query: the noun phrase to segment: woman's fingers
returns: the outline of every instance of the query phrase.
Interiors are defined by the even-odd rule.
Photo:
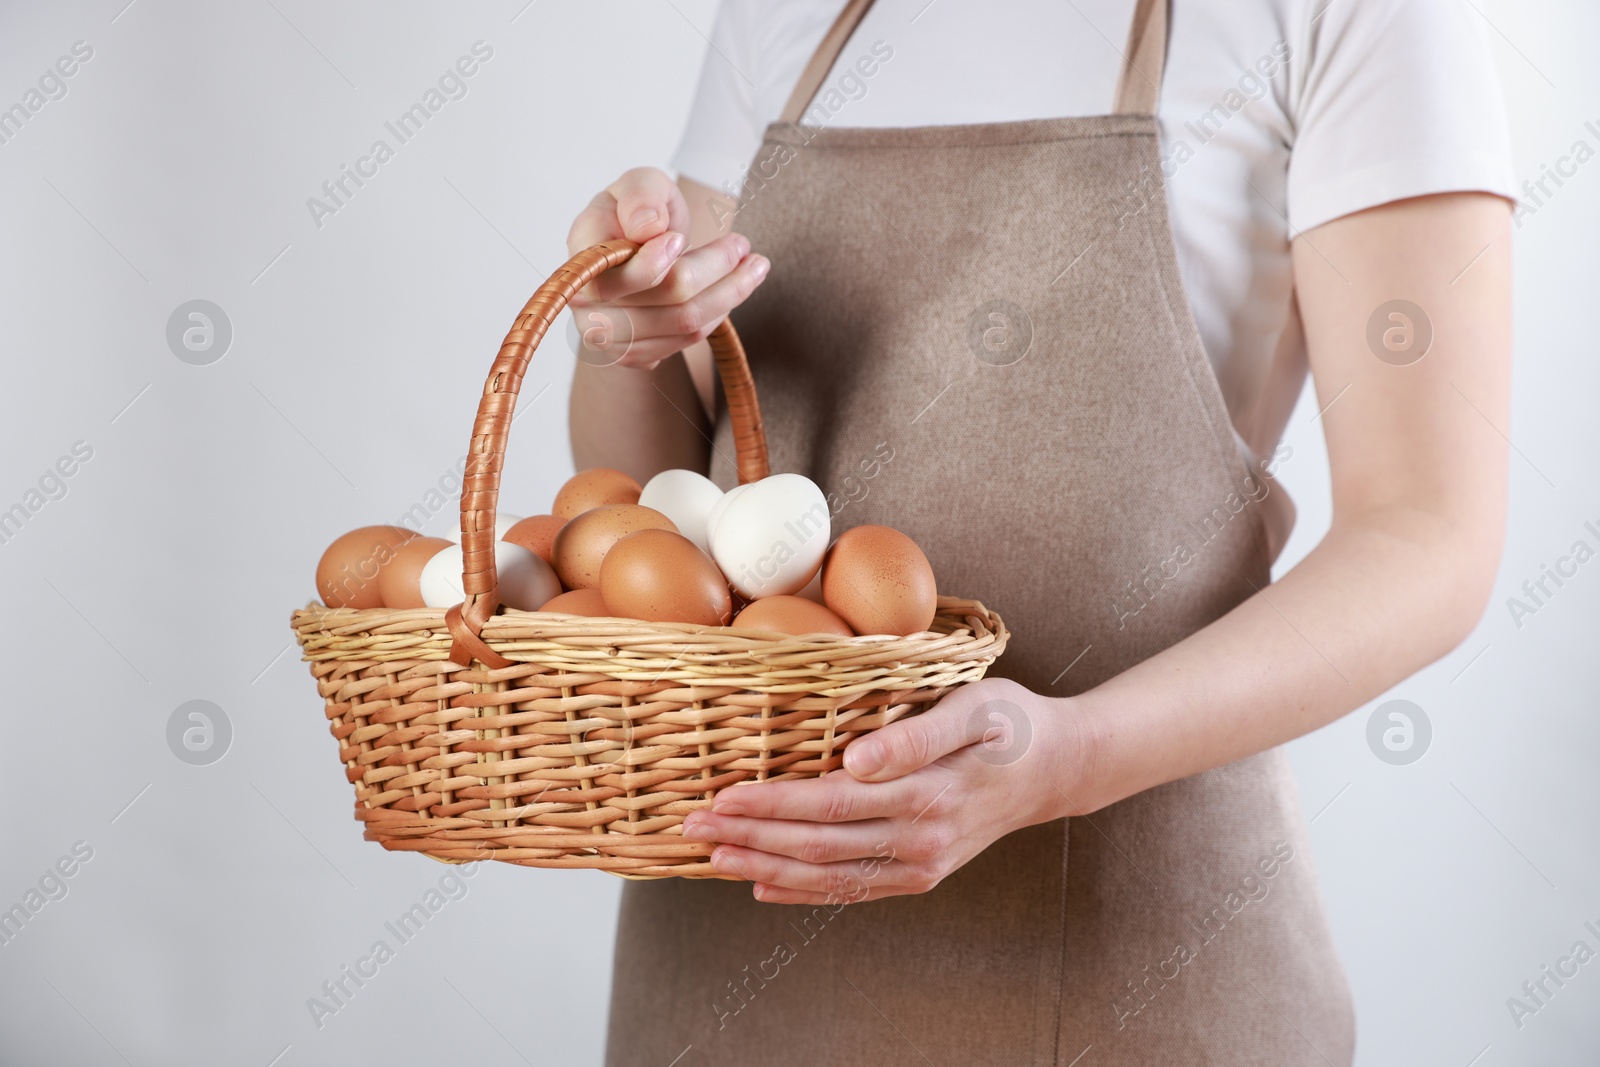
[[[900,779],[882,783],[863,783],[846,774],[830,774],[820,778],[733,786],[718,793],[713,801],[712,812],[719,815],[740,815],[764,819],[782,819],[826,823],[839,823],[888,818],[919,809],[929,802],[923,780]]]
[[[858,900],[874,889],[897,887],[904,892],[925,891],[920,888],[925,880],[904,864],[892,859],[857,859],[834,863],[815,864],[737,846],[718,845],[711,857],[713,868],[723,873],[733,874],[765,887],[775,887],[821,894],[841,902]],[[758,899],[770,899],[758,892]]]
[[[1003,679],[989,679],[954,691],[924,713],[895,722],[849,744],[844,757],[845,770],[862,781],[884,781],[907,775],[968,746],[983,745],[985,762],[1001,766],[1021,758],[1034,731],[1022,703],[1033,696],[1014,683]]]
[[[873,885],[862,895],[843,898],[830,894],[789,888],[782,886],[760,883],[753,887],[754,898],[763,903],[817,906],[860,903],[892,897],[915,894],[915,890],[908,887]]]
[[[569,253],[603,241],[625,238],[641,244],[671,231],[687,234],[690,222],[687,205],[678,186],[661,171],[650,168],[638,168],[627,172],[591,200],[575,220],[568,237]]]
[[[602,367],[619,366],[647,370],[652,369],[662,361],[682,351],[702,338],[692,336],[660,337],[628,340],[621,346],[620,355],[599,350],[591,358],[587,345],[582,357],[585,361]]]
[[[683,836],[687,839],[739,846],[771,854],[787,856],[809,863],[826,863],[879,856],[884,853],[891,827],[886,820],[869,820],[840,824],[820,833],[817,824],[811,822],[726,816],[701,811],[693,813],[685,819]]]
[[[667,306],[683,304],[728,276],[744,262],[750,251],[750,242],[743,235],[730,233],[678,256],[650,287],[624,290],[611,290],[608,277],[601,277],[592,287],[599,295],[599,299],[630,307]]]
[[[680,188],[665,174],[655,168],[638,168],[628,171],[595,197],[576,218],[568,234],[569,254],[599,243],[624,237],[642,246],[628,262],[603,274],[603,285],[591,285],[585,296],[593,303],[609,300],[657,285],[687,245],[690,216]]]
[[[616,292],[631,292],[651,286],[667,271],[676,256],[663,235],[652,243],[647,241],[631,259],[619,267],[612,268],[600,276]],[[568,254],[574,254],[599,243],[619,239],[624,236],[622,225],[618,217],[616,199],[608,190],[596,195],[574,221],[567,238]],[[598,302],[598,280],[580,292],[573,302]]]
[[[769,263],[761,256],[748,256],[733,272],[685,303],[662,307],[628,307],[613,303],[592,303],[582,299],[573,301],[572,312],[586,347],[581,359],[604,366],[619,365],[646,369],[702,340],[759,285],[768,272]]]
[[[602,365],[647,368],[702,340],[763,281],[770,265],[765,258],[751,255],[748,239],[732,233],[686,252],[690,215],[679,186],[658,169],[642,168],[627,172],[590,202],[575,220],[567,240],[571,252],[605,241],[625,238],[641,244],[629,261],[600,275],[570,302],[584,343],[580,358]]]
[[[763,256],[750,256],[736,266],[732,271],[692,297],[680,303],[661,306],[621,306],[611,303],[607,314],[625,319],[627,335],[637,339],[658,338],[688,338],[700,340],[749,295],[766,275],[769,265]]]
[[[672,231],[646,243],[630,261],[601,275],[582,292],[577,302],[614,304],[628,306],[657,306],[683,303],[734,270],[749,252],[747,239],[730,234],[685,253],[682,234]]]
[[[683,234],[676,231],[669,231],[644,243],[630,260],[603,273],[578,294],[573,304],[600,304],[655,287],[664,280],[686,246],[687,240]]]
[[[569,254],[602,242],[622,238],[624,234],[618,217],[616,200],[609,191],[602,191],[596,195],[574,220],[567,238]]]
[[[689,210],[680,188],[667,174],[657,168],[635,168],[626,172],[608,187],[607,191],[615,200],[615,216],[621,227],[621,235],[633,241],[644,242],[669,231],[687,234],[690,224]]]

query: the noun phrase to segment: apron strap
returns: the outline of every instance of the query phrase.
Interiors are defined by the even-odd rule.
[[[796,124],[811,103],[855,29],[872,5],[873,0],[848,0],[837,19],[824,36],[804,69],[781,114],[779,121],[788,124]]]
[[[1167,47],[1169,12],[1169,0],[1138,0],[1132,22],[1113,109],[1116,114],[1155,114],[1158,105]]]
[[[1116,114],[1154,114],[1158,103],[1167,44],[1169,0],[1138,0],[1131,26],[1113,109]],[[796,124],[811,104],[844,47],[872,5],[873,0],[848,0],[840,14],[824,36],[800,76],[779,118],[780,123]]]

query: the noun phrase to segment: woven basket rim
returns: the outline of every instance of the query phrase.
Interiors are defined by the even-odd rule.
[[[497,650],[534,636],[559,644],[565,639],[576,639],[574,647],[594,647],[595,639],[652,637],[671,645],[674,641],[704,651],[712,646],[707,637],[742,651],[786,649],[789,645],[811,649],[866,649],[892,645],[925,643],[968,634],[973,640],[1009,636],[1000,617],[978,601],[940,595],[933,625],[928,630],[906,635],[859,635],[848,637],[826,634],[794,635],[758,629],[647,621],[618,617],[591,617],[560,613],[504,608],[485,623],[484,638]],[[383,652],[384,637],[396,635],[437,635],[449,645],[445,608],[331,608],[312,600],[292,613],[291,622],[307,661],[336,657],[308,646],[320,643],[312,635],[321,634],[347,642],[371,639],[375,659],[397,658]],[[410,653],[398,658],[419,659],[449,658],[445,655]]]
[[[887,684],[896,689],[931,684],[930,672],[957,672],[976,660],[990,662],[1002,652],[1010,636],[999,616],[978,601],[941,596],[932,629],[905,636],[791,635],[752,629],[591,617],[507,609],[487,620],[482,634],[494,651],[514,663],[491,673],[526,674],[530,664],[552,673],[590,674],[667,684],[709,685],[776,693],[806,692],[841,697]],[[328,608],[313,601],[290,618],[305,662],[381,663],[448,660],[452,640],[443,609]]]

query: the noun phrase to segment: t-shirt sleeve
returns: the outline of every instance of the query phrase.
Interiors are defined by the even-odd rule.
[[[764,127],[757,113],[755,79],[757,71],[755,12],[746,0],[722,0],[710,36],[708,49],[686,128],[670,164],[682,176],[737,196],[746,167],[761,143]]]
[[[1483,191],[1515,199],[1515,185],[1504,102],[1481,14],[1459,0],[1310,0],[1291,106],[1295,128],[1287,184],[1290,226],[1299,233],[1344,215],[1400,199],[1446,192]]]

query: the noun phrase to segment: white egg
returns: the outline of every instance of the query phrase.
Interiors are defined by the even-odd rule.
[[[505,533],[514,525],[524,517],[522,516],[497,512],[495,522],[495,536],[496,540],[503,538]],[[443,535],[449,539],[458,543],[462,540],[458,517],[455,526],[447,533]]]
[[[509,542],[497,541],[495,545],[495,560],[500,602],[510,608],[533,611],[561,592],[560,582],[549,565],[531,550]],[[466,600],[462,584],[463,551],[459,543],[442,549],[426,562],[419,577],[419,590],[426,606],[447,609]]]
[[[715,483],[696,472],[680,469],[670,469],[657,474],[644,485],[638,503],[662,513],[672,521],[680,533],[692,541],[703,551],[709,552],[707,521],[712,511],[725,495]]]
[[[830,511],[824,494],[810,479],[798,474],[777,474],[747,486],[712,519],[711,554],[731,584],[742,595],[752,599],[779,594],[793,594],[804,588],[817,572],[830,541]]]
[[[752,482],[737,485],[722,495],[710,511],[707,518],[707,534],[708,546],[714,535],[715,530],[722,516],[726,511],[731,502],[747,489]]]

